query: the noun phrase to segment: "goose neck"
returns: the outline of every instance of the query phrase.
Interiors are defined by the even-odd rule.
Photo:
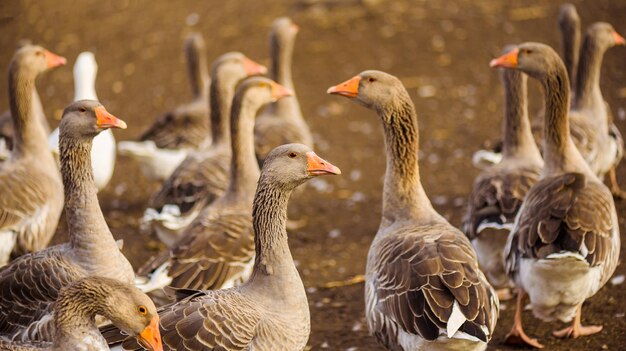
[[[521,72],[513,70],[504,70],[502,74],[505,100],[505,105],[503,129],[503,157],[532,156],[536,158],[540,158],[540,154],[533,137],[528,116],[527,101],[527,76]]]
[[[94,259],[100,254],[107,255],[107,248],[113,248],[117,251],[117,246],[110,232],[98,202],[97,191],[94,181],[90,155],[92,143],[91,139],[79,139],[66,136],[62,132],[60,136],[60,155],[61,171],[65,196],[65,210],[68,226],[70,242],[75,252],[83,253],[85,258]]]
[[[202,46],[197,44],[195,40],[191,40],[191,42],[185,49],[188,73],[194,99],[208,99],[209,91],[209,80],[208,68],[205,55]]]
[[[398,221],[425,218],[430,218],[435,211],[425,193],[420,180],[418,160],[419,142],[417,119],[414,106],[406,92],[398,97],[394,101],[378,112],[383,121],[383,125],[387,158],[383,194],[383,222],[390,223]]]
[[[230,176],[231,177],[228,192],[231,195],[252,199],[255,192],[256,184],[259,178],[260,172],[255,153],[254,134],[255,117],[260,106],[245,98],[235,100],[231,113],[231,136],[232,152]]]
[[[235,87],[235,83],[230,84],[218,76],[213,79],[210,89],[211,95],[210,99],[211,109],[210,113],[211,115],[212,140],[214,145],[226,145],[230,146],[230,123],[229,121],[231,105]]]
[[[293,90],[294,86],[292,78],[292,73],[291,69],[294,44],[294,38],[281,38],[274,34],[270,39],[270,54],[272,59],[271,66],[271,76],[273,80],[286,87]]]
[[[287,213],[287,205],[291,190],[287,190],[275,185],[267,176],[262,175],[258,187],[253,205],[253,226],[255,234],[255,246],[256,254],[253,272],[248,285],[262,285],[278,296],[283,296],[285,292],[290,290],[285,287],[289,284],[302,284],[294,263],[289,249],[286,229]]]
[[[592,174],[584,160],[571,139],[569,128],[569,82],[564,65],[560,62],[555,62],[552,68],[541,80],[544,89],[544,97],[546,108],[546,113],[544,123],[544,158],[545,164],[543,172],[544,176],[558,174],[564,172],[575,171],[591,175]]]
[[[37,118],[34,103],[38,102],[38,94],[35,101],[33,101],[34,94],[37,94],[35,84],[36,74],[20,67],[17,63],[12,62],[9,72],[9,86],[10,108],[15,130],[14,139],[14,155],[19,156],[26,154],[34,154],[39,156],[47,161],[52,159],[47,146],[47,137],[43,123]]]
[[[79,283],[62,292],[55,304],[55,320],[56,334],[54,340],[54,345],[60,349],[64,346],[75,346],[77,342],[84,343],[85,337],[89,337],[102,340],[102,337],[98,331],[95,319],[97,314],[106,316],[106,308],[102,305],[105,298],[102,289],[95,289],[82,283]]]
[[[596,38],[590,35],[586,35],[583,42],[576,78],[577,79],[574,106],[576,110],[591,108],[600,104],[604,104],[604,100],[602,96],[599,83],[602,60],[606,49],[600,46]]]

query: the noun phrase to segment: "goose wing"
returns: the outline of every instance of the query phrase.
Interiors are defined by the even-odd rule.
[[[471,239],[476,238],[479,234],[481,224],[488,223],[493,223],[498,225],[502,225],[513,222],[526,194],[532,185],[537,182],[539,175],[539,169],[533,168],[518,168],[514,170],[500,169],[496,168],[485,172],[480,175],[475,182],[470,197],[467,212],[464,221],[463,229],[466,235]]]
[[[369,293],[372,297],[370,328],[378,338],[389,345],[393,343],[392,338],[398,335],[398,328],[409,334],[418,335],[427,340],[435,340],[443,333],[452,338],[458,331],[486,342],[490,339],[498,314],[498,302],[493,290],[479,270],[474,251],[468,241],[462,234],[448,224],[406,228],[395,234],[384,235],[376,244],[377,249],[368,259],[369,270],[373,276]]]
[[[0,270],[0,333],[24,340],[51,340],[53,332],[47,323],[51,320],[52,313],[50,307],[56,300],[61,289],[86,274],[65,258],[64,253],[69,250],[69,245],[60,245],[34,253],[21,256]]]
[[[598,265],[609,261],[614,250],[612,243],[612,235],[615,225],[615,206],[610,191],[602,184],[592,181],[588,181],[585,175],[578,173],[568,173],[561,175],[547,178],[540,181],[529,191],[519,218],[506,249],[507,272],[512,273],[517,269],[517,259],[522,258],[535,258],[542,259],[554,254],[571,253],[578,255],[592,266]]]

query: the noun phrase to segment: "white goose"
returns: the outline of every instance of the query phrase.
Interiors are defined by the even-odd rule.
[[[114,168],[116,156],[116,144],[115,139],[111,130],[107,129],[94,138],[91,154],[91,162],[96,186],[99,191],[106,187],[112,176]],[[74,76],[75,90],[74,101],[85,100],[85,99],[98,101],[95,89],[95,83],[98,67],[93,53],[87,51],[79,54],[75,63],[73,71]],[[48,139],[49,146],[58,161],[59,155],[59,128],[56,128],[50,135]]]

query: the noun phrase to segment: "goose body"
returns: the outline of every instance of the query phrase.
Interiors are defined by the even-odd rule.
[[[211,290],[228,288],[246,281],[252,272],[254,260],[254,236],[252,228],[252,204],[259,171],[254,151],[253,129],[255,117],[259,109],[272,101],[289,96],[291,91],[266,78],[249,78],[241,83],[233,99],[231,122],[231,134],[232,152],[230,180],[227,191],[211,204],[207,205],[183,232],[180,239],[170,248],[156,257],[139,271],[139,275],[151,274],[150,282],[159,281],[176,288]],[[153,288],[162,288],[156,284],[151,284]]]
[[[304,350],[310,331],[310,314],[305,290],[289,251],[286,228],[288,199],[293,189],[312,177],[325,174],[340,174],[339,169],[315,155],[308,146],[297,144],[289,144],[277,148],[268,156],[262,170],[254,200],[253,212],[255,252],[254,269],[250,279],[242,285],[228,289],[204,291],[186,289],[174,290],[177,301],[160,308],[161,328],[165,350],[220,350],[224,351],[247,350]],[[112,346],[120,345],[126,350],[139,350],[138,345],[114,328],[105,328],[102,333]]]
[[[484,350],[493,333],[498,315],[498,298],[478,266],[476,255],[468,239],[434,210],[420,183],[417,158],[418,144],[417,116],[407,91],[397,78],[380,71],[364,71],[350,80],[328,89],[329,93],[345,96],[362,105],[377,111],[384,125],[387,165],[383,194],[383,214],[380,226],[368,253],[365,282],[365,311],[369,329],[381,345],[391,350]]]
[[[35,80],[38,75],[51,68],[65,64],[65,59],[55,55],[39,46],[25,45],[16,52],[11,62],[9,70],[9,96],[14,129],[12,150],[9,158],[0,164],[0,229],[0,266],[5,265],[13,257],[17,257],[25,253],[40,250],[46,247],[54,234],[63,205],[63,188],[60,175],[51,154],[47,149],[46,136],[46,129],[39,116],[43,114],[35,89]]]
[[[61,169],[65,193],[65,206],[70,242],[21,256],[0,269],[0,334],[15,340],[28,341],[33,340],[50,341],[53,337],[49,324],[52,320],[52,307],[62,288],[87,276],[96,275],[118,280],[130,284],[134,282],[134,273],[133,268],[121,252],[102,215],[96,194],[97,190],[93,180],[90,158],[92,138],[102,130],[108,128],[126,128],[125,123],[111,115],[97,101],[83,100],[72,104],[65,109],[60,128],[60,149]]]
[[[255,124],[255,147],[258,161],[261,165],[267,154],[277,146],[289,143],[299,143],[312,146],[313,140],[309,127],[303,117],[298,100],[295,95],[277,101],[269,105],[258,117]],[[292,79],[291,64],[296,35],[299,29],[288,17],[280,17],[273,22],[269,43],[270,47],[271,65],[270,78],[293,91],[295,86]]]
[[[210,144],[209,93],[210,78],[207,70],[206,49],[202,35],[198,33],[191,33],[188,37],[185,44],[185,50],[189,79],[193,95],[193,101],[182,105],[156,119],[154,123],[140,136],[138,141],[123,141],[118,144],[120,154],[128,156],[136,160],[145,176],[151,179],[160,180],[166,180],[191,151]]]
[[[546,105],[546,116],[544,122],[544,153],[545,166],[540,179],[528,192],[509,237],[504,254],[507,272],[518,288],[517,310],[514,324],[507,340],[511,342],[520,342],[536,347],[543,347],[538,341],[527,336],[522,328],[521,313],[525,297],[529,296],[532,309],[535,316],[548,321],[557,320],[565,322],[574,321],[570,327],[553,333],[559,337],[576,337],[600,332],[601,326],[581,326],[581,308],[584,301],[595,294],[609,279],[616,267],[620,249],[617,216],[611,193],[589,166],[574,143],[570,134],[568,114],[569,104],[569,83],[565,66],[556,53],[548,46],[536,43],[524,43],[509,53],[493,60],[491,66],[521,70],[537,80],[543,85]]]
[[[501,73],[505,94],[505,113],[503,127],[503,160],[480,173],[474,183],[462,229],[474,245],[481,268],[494,286],[501,288],[509,286],[508,277],[504,268],[502,255],[509,232],[513,226],[515,218],[528,190],[538,180],[543,163],[540,153],[533,138],[527,110],[526,76],[521,72],[505,70]]]
[[[236,84],[246,76],[265,72],[266,68],[249,59],[240,53],[233,52],[222,55],[213,63],[211,73],[213,80],[210,88],[212,140],[211,145],[191,153],[184,160],[164,183],[161,189],[155,194],[150,202],[149,208],[145,211],[143,219],[144,226],[152,229],[163,243],[169,246],[173,245],[179,238],[184,228],[191,224],[193,220],[207,204],[211,203],[224,193],[228,184],[231,155],[230,126],[230,110]]]
[[[155,305],[148,297],[133,286],[111,279],[93,276],[79,280],[62,289],[53,307],[54,312],[53,321],[50,326],[53,330],[53,340],[40,342],[33,341],[29,342],[14,341],[0,337],[0,350],[13,351],[34,351],[38,350],[59,351],[109,351],[107,343],[96,327],[96,315],[101,315],[129,334],[139,338],[144,345],[153,351],[162,351],[162,345],[158,328],[158,316]]]
[[[104,189],[109,182],[113,174],[116,157],[116,144],[115,139],[111,130],[105,130],[94,138],[91,158],[95,183],[98,190]],[[74,101],[84,100],[85,99],[99,101],[95,89],[95,82],[98,69],[94,54],[90,52],[82,52],[77,58],[74,68],[74,78],[75,88]],[[57,159],[59,156],[59,128],[56,128],[49,136],[48,141],[50,148]]]

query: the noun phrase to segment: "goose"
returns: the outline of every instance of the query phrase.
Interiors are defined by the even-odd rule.
[[[396,77],[381,71],[365,71],[345,82],[329,88],[328,93],[346,97],[359,104],[377,112],[383,123],[387,158],[387,167],[385,175],[381,224],[368,252],[365,277],[365,313],[369,329],[380,344],[390,350],[484,350],[493,334],[499,310],[497,295],[479,268],[476,255],[470,242],[463,233],[448,223],[432,206],[421,184],[417,157],[418,149],[418,129],[415,108],[406,89]]]
[[[66,351],[70,350],[83,351],[109,351],[108,345],[96,326],[96,315],[104,316],[127,334],[138,339],[139,343],[151,351],[162,351],[162,343],[159,330],[159,319],[156,308],[150,298],[133,286],[108,278],[94,276],[83,278],[60,290],[57,300],[54,303],[54,327],[53,340],[49,342],[17,342],[4,339],[0,337],[0,350],[13,351]]]
[[[63,206],[63,190],[59,173],[55,162],[47,148],[45,125],[40,121],[42,113],[35,89],[35,81],[38,75],[49,69],[66,64],[65,58],[58,56],[40,46],[26,45],[16,51],[9,66],[9,98],[11,114],[14,126],[13,147],[9,158],[0,164],[0,229],[0,266],[7,264],[10,260],[25,253],[39,250],[46,247],[54,234]]]
[[[247,76],[267,73],[265,67],[251,60],[239,52],[231,52],[221,56],[213,62],[211,73],[213,79],[210,89],[212,140],[212,144],[189,154],[164,183],[161,189],[154,196],[145,212],[142,220],[144,228],[150,228],[157,234],[158,238],[168,246],[172,246],[179,238],[183,229],[190,224],[204,206],[210,203],[224,192],[228,183],[228,177],[231,153],[230,128],[230,109],[236,85],[239,81]]]
[[[9,159],[13,145],[13,141],[14,127],[10,109],[0,115],[0,162]],[[46,134],[49,134],[51,130],[45,115],[38,92],[34,85],[32,93],[32,112],[40,122],[42,125]],[[32,45],[32,41],[24,39],[19,41],[16,49],[18,50],[26,46]]]
[[[107,129],[100,133],[94,138],[91,159],[95,184],[99,191],[105,188],[112,176],[115,164],[116,156],[116,146],[115,139],[111,130]],[[83,52],[78,55],[75,63],[73,72],[75,89],[74,96],[74,101],[87,99],[92,100],[98,100],[95,90],[95,82],[98,68],[95,56],[92,52]],[[59,128],[56,128],[48,138],[48,143],[50,148],[57,159],[59,156]]]
[[[602,180],[608,172],[610,179],[611,191],[617,198],[624,198],[626,193],[621,190],[616,180],[615,168],[620,162],[624,152],[624,145],[621,134],[613,122],[610,108],[603,98],[599,83],[603,56],[609,48],[619,45],[626,45],[626,40],[616,32],[610,24],[603,22],[597,22],[590,26],[585,34],[580,52],[580,58],[576,78],[575,91],[570,112],[570,126],[571,134],[575,144],[594,173]]]
[[[165,181],[191,151],[210,143],[209,130],[209,88],[210,80],[207,70],[207,66],[205,42],[200,33],[193,32],[187,38],[185,44],[185,50],[189,79],[193,96],[193,100],[189,103],[181,105],[156,119],[154,123],[140,136],[138,141],[123,141],[118,144],[118,148],[121,155],[129,156],[138,161],[144,175],[150,179]]]
[[[0,335],[21,341],[39,340],[48,341],[52,340],[53,336],[48,324],[52,319],[52,306],[62,288],[82,278],[93,275],[106,277],[130,284],[134,283],[134,273],[133,268],[121,252],[104,219],[97,198],[90,158],[92,139],[102,130],[110,128],[126,128],[126,124],[111,114],[98,102],[89,100],[81,100],[68,106],[64,111],[60,126],[60,153],[61,171],[65,195],[65,210],[68,227],[69,243],[61,244],[21,256],[0,269]],[[45,154],[53,158],[44,143]]]
[[[463,230],[470,240],[477,254],[479,265],[492,285],[500,289],[498,295],[500,300],[509,299],[509,279],[504,269],[502,253],[517,213],[529,188],[538,181],[543,164],[543,160],[532,135],[527,106],[527,76],[519,71],[502,70],[501,75],[504,89],[505,103],[505,111],[503,127],[502,161],[480,173],[474,182],[473,188],[469,197],[468,206],[463,225]],[[508,47],[504,51],[508,51],[512,48]]]
[[[183,232],[180,239],[170,248],[158,255],[137,272],[140,277],[152,273],[146,287],[142,287],[142,291],[150,291],[168,285],[177,288],[212,290],[228,288],[247,280],[251,274],[254,261],[254,235],[252,231],[252,204],[257,181],[260,173],[255,157],[253,132],[255,116],[260,108],[273,101],[291,96],[292,91],[266,78],[252,77],[243,81],[238,87],[234,97],[231,112],[231,135],[232,153],[229,184],[225,193],[203,209],[193,221]]]
[[[610,191],[592,170],[576,147],[571,137],[568,116],[570,86],[565,66],[555,51],[547,45],[536,43],[523,43],[508,53],[491,61],[490,66],[519,70],[538,80],[543,87],[546,112],[544,123],[544,137],[543,153],[545,164],[540,179],[528,192],[507,241],[504,254],[507,273],[518,289],[515,320],[506,342],[528,345],[538,348],[544,347],[537,340],[528,336],[523,329],[521,315],[526,297],[530,297],[530,305],[535,316],[546,321],[572,322],[571,326],[554,332],[554,336],[574,338],[599,332],[602,326],[581,326],[581,310],[583,302],[595,294],[607,281],[615,270],[618,261],[620,248],[620,235],[615,205]]]
[[[219,350],[223,351],[246,350],[304,350],[310,333],[310,312],[304,287],[290,253],[286,228],[288,201],[292,190],[312,177],[342,173],[338,168],[316,155],[309,147],[301,144],[286,144],[278,147],[271,152],[264,162],[254,199],[252,214],[255,237],[255,256],[253,272],[249,280],[240,286],[219,290],[207,290],[179,289],[174,291],[178,300],[159,309],[161,331],[165,350]],[[109,326],[102,331],[110,345],[122,345],[125,350],[138,350],[138,344],[115,329]]]
[[[276,101],[270,105],[257,117],[255,125],[255,148],[260,166],[270,150],[278,146],[289,143],[299,143],[312,146],[313,142],[312,136],[308,126],[303,117],[296,95]],[[285,16],[274,20],[269,39],[271,63],[270,77],[278,83],[294,91],[291,68],[292,57],[295,39],[300,28]]]

